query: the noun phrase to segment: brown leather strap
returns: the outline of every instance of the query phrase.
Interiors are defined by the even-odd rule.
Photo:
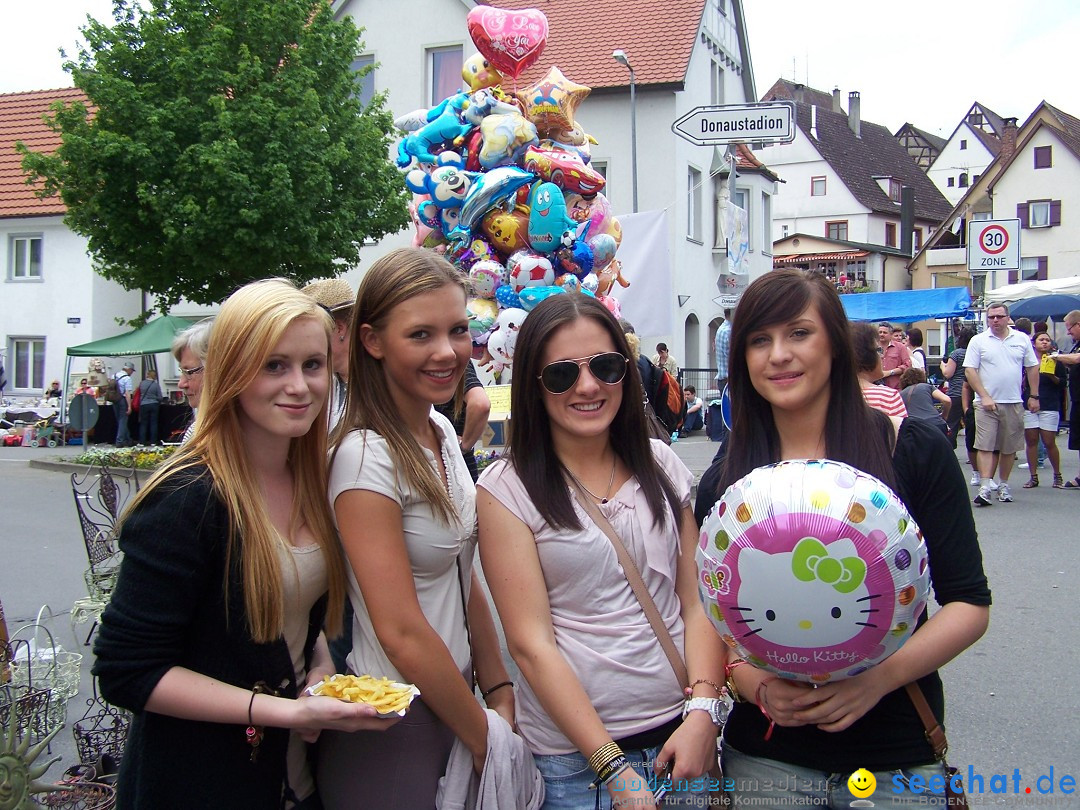
[[[924,726],[926,739],[932,745],[935,756],[940,760],[944,761],[948,748],[945,731],[934,715],[920,687],[916,681],[906,685],[905,689],[915,708]]]
[[[684,688],[689,685],[688,673],[681,656],[649,592],[633,559],[612,527],[593,500],[582,489],[575,480],[567,479],[579,503],[596,525],[606,536],[613,546],[624,575],[660,643],[679,682],[680,686]]]

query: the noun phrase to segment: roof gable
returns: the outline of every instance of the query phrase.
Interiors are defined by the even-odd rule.
[[[832,94],[781,78],[777,80],[774,84],[762,97],[761,101],[789,100],[810,105],[815,105],[822,109],[832,110],[833,100]],[[840,111],[844,113],[842,105]]]
[[[66,209],[58,196],[39,198],[36,194],[42,187],[39,182],[28,186],[26,173],[22,170],[22,156],[15,150],[15,143],[22,141],[32,151],[53,152],[60,145],[61,137],[45,124],[44,117],[49,111],[50,105],[56,101],[87,103],[86,95],[77,88],[0,94],[0,217],[19,217],[64,214]]]
[[[577,0],[492,0],[477,4],[509,9],[539,8],[547,16],[549,27],[547,43],[539,61],[519,77],[518,86],[526,86],[541,79],[553,64],[569,78],[586,82],[592,89],[629,86],[628,70],[612,58],[613,49],[623,49],[634,68],[636,85],[683,84],[702,21],[706,0],[667,0],[663,4],[641,0],[593,0],[585,6]]]
[[[915,190],[915,218],[937,223],[950,212],[951,205],[913,159],[904,146],[883,126],[863,119],[860,124],[861,137],[856,137],[849,125],[847,114],[832,112],[830,95],[830,107],[818,106],[816,114],[816,138],[811,133],[811,104],[796,101],[796,119],[800,130],[811,142],[859,203],[876,213],[898,216],[901,208],[881,187],[875,177],[894,177]]]

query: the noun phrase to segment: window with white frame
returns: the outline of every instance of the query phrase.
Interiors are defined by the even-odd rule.
[[[463,64],[463,48],[460,44],[455,46],[428,49],[430,105],[434,106],[457,91],[460,87],[462,82],[461,75]]]
[[[767,254],[771,254],[772,249],[771,240],[772,227],[771,218],[771,195],[763,191],[761,195],[761,220],[762,226],[760,232],[762,236],[762,251]]]
[[[1020,261],[1019,281],[1032,281],[1041,280],[1042,276],[1040,272],[1041,267],[1039,257],[1022,257]]]
[[[702,241],[702,216],[701,212],[702,186],[702,172],[689,165],[687,177],[687,238],[696,241]]]
[[[13,389],[18,390],[44,389],[45,343],[44,337],[17,337],[10,339],[9,362],[9,367],[7,371],[10,376]]]
[[[43,237],[39,234],[33,235],[14,235],[9,238],[9,278],[13,280],[42,279],[42,267]]]
[[[611,189],[608,165],[608,161],[604,160],[591,160],[588,165],[605,178],[607,182],[604,189],[604,195],[610,199],[611,193]]]
[[[712,60],[711,65],[711,103],[714,105],[720,105],[724,104],[724,70],[718,62]]]
[[[1050,227],[1050,201],[1037,201],[1028,203],[1028,228],[1039,228]]]
[[[375,94],[375,71],[373,55],[360,55],[350,66],[353,72],[357,75],[355,80],[356,86],[354,94],[365,108],[371,102]]]
[[[713,247],[717,250],[723,250],[727,248],[726,236],[724,230],[724,208],[721,202],[726,193],[722,190],[730,188],[727,178],[717,178],[715,189],[714,206],[715,225]],[[731,200],[734,206],[745,210],[747,218],[747,236],[750,247],[753,248],[753,235],[754,231],[749,192],[747,188],[737,188]]]
[[[826,192],[826,177],[822,176],[811,177],[811,196],[825,196]]]

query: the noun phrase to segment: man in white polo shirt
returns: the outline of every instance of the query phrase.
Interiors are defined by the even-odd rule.
[[[981,484],[979,493],[974,500],[975,506],[989,506],[992,502],[992,472],[996,454],[1000,476],[998,500],[1005,503],[1013,500],[1007,483],[1014,461],[1014,454],[1024,447],[1023,412],[1026,404],[1022,402],[1021,386],[1023,375],[1027,375],[1030,390],[1037,393],[1039,363],[1029,339],[1008,325],[1008,308],[1004,305],[992,305],[987,310],[988,329],[971,339],[964,360],[966,380],[975,393],[976,448]],[[1038,397],[1028,399],[1026,405],[1033,413],[1039,410]]]

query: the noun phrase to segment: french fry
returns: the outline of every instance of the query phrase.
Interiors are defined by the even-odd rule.
[[[341,700],[368,704],[384,715],[392,713],[403,714],[419,691],[412,685],[393,682],[384,677],[376,678],[370,675],[334,675],[328,676],[308,690],[311,695],[334,697]]]

